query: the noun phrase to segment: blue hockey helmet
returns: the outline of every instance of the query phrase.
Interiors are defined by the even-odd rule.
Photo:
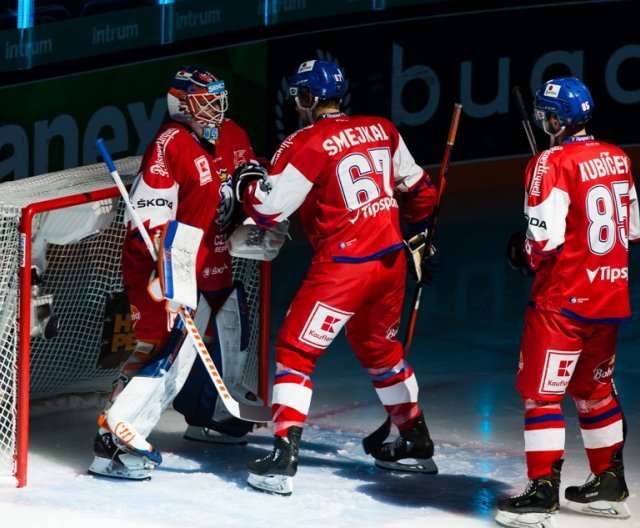
[[[548,81],[536,92],[534,100],[534,112],[536,121],[544,123],[548,118],[550,114],[554,114],[561,126],[577,127],[583,125],[591,119],[594,105],[592,97],[586,85],[576,77],[560,77]]]
[[[289,95],[296,98],[302,88],[307,88],[313,97],[320,101],[330,99],[337,98],[341,99],[344,95],[346,91],[346,81],[339,67],[331,61],[311,60],[302,63],[298,66],[289,80]]]

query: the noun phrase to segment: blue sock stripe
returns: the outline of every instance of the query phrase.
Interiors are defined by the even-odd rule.
[[[299,377],[306,381],[311,379],[310,378],[310,377],[300,372],[296,371],[292,369],[285,369],[276,373],[274,377],[276,379],[289,375],[291,375]]]
[[[617,414],[621,414],[620,406],[617,406],[601,414],[594,416],[583,417],[579,417],[579,422],[586,424],[596,423],[607,419]]]
[[[554,414],[548,413],[550,414],[545,414],[540,416],[525,418],[525,425],[531,424],[535,424],[547,422],[564,422],[564,415],[561,413],[552,413]]]
[[[397,375],[403,373],[406,369],[407,364],[403,360],[401,367],[395,369],[391,369],[383,373],[376,376],[372,376],[372,381],[377,382],[384,381]]]

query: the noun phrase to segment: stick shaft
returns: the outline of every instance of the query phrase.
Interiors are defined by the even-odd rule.
[[[531,125],[525,103],[524,102],[522,94],[519,87],[515,86],[512,90],[512,93],[516,102],[516,106],[520,115],[521,121],[523,125],[528,142],[533,155],[537,154],[539,150]]]

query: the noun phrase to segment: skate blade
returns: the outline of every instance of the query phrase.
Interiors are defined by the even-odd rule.
[[[602,500],[589,503],[580,503],[572,501],[567,501],[566,506],[573,511],[588,515],[611,518],[622,519],[626,519],[630,517],[631,513],[628,505],[624,502],[608,501]]]
[[[258,491],[285,496],[291,495],[293,490],[293,478],[289,476],[279,475],[257,475],[250,473],[247,482],[250,487]]]
[[[105,477],[121,479],[138,480],[150,480],[151,476],[151,469],[142,467],[138,468],[129,468],[117,462],[105,458],[95,457],[94,460],[88,470],[88,473],[95,476]]]
[[[432,458],[424,459],[414,459],[409,458],[403,459],[394,462],[375,459],[375,465],[380,468],[399,471],[423,473],[433,475],[437,474],[439,470]]]
[[[194,441],[217,444],[238,445],[246,445],[247,443],[246,435],[238,437],[227,435],[202,427],[192,426],[189,425],[183,436],[184,439]]]
[[[496,523],[501,526],[509,528],[558,528],[555,519],[555,514],[549,513],[525,513],[521,514],[508,512],[499,511],[495,518]]]

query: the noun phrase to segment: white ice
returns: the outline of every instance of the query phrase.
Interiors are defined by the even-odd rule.
[[[441,472],[435,476],[393,473],[376,468],[361,447],[361,439],[383,422],[383,412],[366,374],[355,361],[342,335],[319,361],[315,375],[312,408],[303,434],[299,464],[292,497],[277,497],[256,492],[246,486],[246,462],[270,451],[272,433],[263,427],[252,434],[248,446],[216,446],[182,440],[184,421],[170,409],[149,439],[163,452],[164,463],[154,471],[152,480],[141,482],[120,481],[91,477],[85,473],[92,459],[92,442],[102,397],[68,398],[57,402],[33,403],[32,412],[27,487],[18,489],[12,481],[0,483],[1,527],[94,528],[222,528],[268,526],[283,528],[318,527],[398,528],[423,527],[470,528],[493,526],[494,504],[498,497],[523,491],[525,484],[521,404],[513,385],[518,359],[520,333],[530,280],[519,277],[504,261],[504,247],[510,233],[520,228],[520,195],[504,197],[510,205],[502,216],[491,207],[472,211],[453,193],[444,202],[436,241],[441,263],[435,285],[425,288],[416,334],[409,355],[420,384],[420,401],[437,448],[434,458]],[[615,375],[629,425],[625,462],[632,517],[625,521],[589,517],[562,509],[557,516],[558,528],[640,528],[640,399],[637,394],[640,383],[640,331],[635,321],[621,328]],[[274,263],[274,330],[304,272],[308,256],[305,244],[294,241]],[[562,486],[583,483],[589,476],[573,404],[565,399],[567,434]],[[636,283],[639,258],[634,252],[631,276],[634,306],[640,307],[640,284]],[[474,201],[489,204],[496,196],[474,193]]]

